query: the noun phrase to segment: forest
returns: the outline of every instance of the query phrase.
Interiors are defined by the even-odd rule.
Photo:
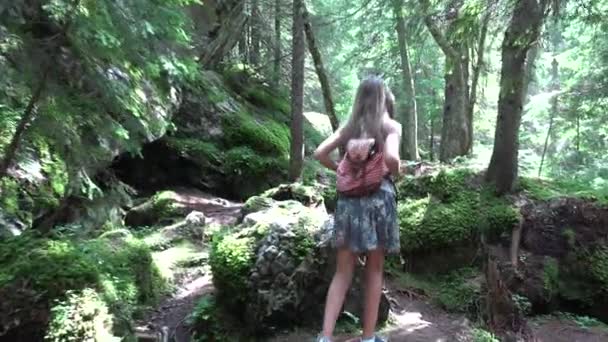
[[[402,125],[401,174],[396,181],[400,255],[387,257],[379,313],[379,331],[391,341],[549,342],[608,341],[608,155],[608,77],[608,0],[0,0],[0,341],[130,341],[134,342],[313,341],[320,332],[326,295],[337,260],[330,243],[337,198],[336,175],[313,158],[316,147],[348,120],[359,81],[370,75],[380,76],[394,95],[396,120]],[[359,341],[365,276],[359,264],[336,327],[337,341]]]

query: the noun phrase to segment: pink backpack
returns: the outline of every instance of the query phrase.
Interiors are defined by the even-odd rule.
[[[367,158],[363,161],[359,162],[352,160],[347,151],[337,167],[337,190],[340,194],[351,197],[356,197],[370,195],[379,189],[383,180],[389,172],[384,160],[384,152],[376,151],[376,144],[371,150]]]

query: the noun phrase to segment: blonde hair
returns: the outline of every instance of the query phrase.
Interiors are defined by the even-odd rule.
[[[395,119],[395,99],[394,95],[388,86],[385,87],[386,110],[389,115],[390,119]]]
[[[384,144],[383,117],[386,110],[386,97],[385,90],[386,88],[382,79],[376,76],[370,76],[361,81],[356,94],[351,114],[344,127],[345,136],[344,145],[349,139],[364,138],[374,138],[377,144],[381,146]]]

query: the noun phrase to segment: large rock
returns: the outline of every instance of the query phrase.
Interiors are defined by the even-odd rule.
[[[278,201],[267,197],[260,197],[256,201],[265,204],[257,207],[246,206],[246,210],[255,210],[246,215],[238,231],[227,236],[214,244],[211,260],[211,265],[220,300],[225,304],[234,306],[242,312],[248,329],[257,332],[268,332],[276,328],[298,325],[317,325],[321,323],[327,291],[335,269],[335,252],[330,245],[332,219],[327,213],[322,202],[304,201],[308,206],[291,199]],[[363,293],[362,284],[362,271],[358,267],[351,290],[345,303],[345,310],[360,316],[362,312]],[[388,318],[389,302],[383,294],[379,315],[381,323]]]
[[[500,280],[509,291],[518,298],[517,302],[529,307],[534,314],[542,314],[558,310],[575,312],[596,317],[608,323],[608,236],[605,229],[608,225],[608,209],[590,200],[571,198],[559,198],[553,200],[528,203],[521,208],[522,216],[522,233],[516,268],[512,263],[509,249],[511,241],[493,247],[495,260],[500,267],[498,273]]]

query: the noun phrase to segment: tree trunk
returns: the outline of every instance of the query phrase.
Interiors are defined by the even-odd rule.
[[[551,136],[554,121],[554,117],[557,115],[558,109],[558,95],[557,91],[560,89],[559,82],[559,78],[558,63],[555,57],[552,62],[552,90],[557,92],[551,97],[551,110],[549,124],[541,158],[541,160],[538,173],[538,177],[541,177],[544,162],[548,146],[548,143]]]
[[[293,182],[300,177],[303,164],[303,107],[304,73],[305,50],[304,33],[304,22],[302,14],[304,5],[302,0],[293,0],[293,21],[292,34],[293,38],[292,57],[292,92],[291,105],[292,109],[291,128],[291,141],[290,156],[289,179]]]
[[[405,109],[402,123],[405,128],[405,139],[402,139],[402,149],[406,160],[420,160],[418,149],[418,141],[417,136],[418,132],[417,115],[417,105],[415,95],[415,88],[411,72],[411,68],[409,58],[407,38],[406,34],[405,21],[403,17],[404,0],[393,0],[393,10],[395,17],[398,40],[401,62],[401,67],[405,97]]]
[[[261,36],[260,31],[261,27],[260,22],[260,18],[259,0],[252,0],[251,5],[250,35],[251,41],[250,47],[251,49],[250,54],[250,58],[251,62],[254,66],[258,66],[260,61],[260,50]]]
[[[275,0],[275,9],[274,26],[275,34],[273,62],[273,75],[272,82],[275,87],[279,86],[280,78],[280,73],[281,51],[281,0]]]
[[[451,64],[450,70],[445,76],[445,83],[443,121],[441,136],[440,153],[440,161],[447,162],[457,157],[466,155],[469,147],[468,139],[467,104],[467,84],[463,67],[459,62],[446,58],[447,62]]]
[[[333,132],[339,128],[339,121],[335,112],[333,99],[330,85],[320,52],[317,45],[313,29],[310,20],[308,10],[304,4],[303,11],[302,13],[304,22],[304,28],[309,51],[313,59],[315,69],[321,85],[324,102],[327,114],[330,120]]]
[[[482,20],[482,25],[479,40],[478,40],[476,61],[473,67],[473,72],[471,84],[471,88],[468,103],[467,113],[469,141],[469,147],[467,151],[470,155],[473,151],[473,146],[474,138],[473,134],[474,130],[473,124],[474,120],[474,111],[477,100],[477,91],[479,79],[484,62],[484,58],[485,42],[490,19],[492,11],[488,9]]]
[[[448,34],[444,34],[430,16],[426,15],[424,19],[425,24],[437,44],[445,54],[447,71],[445,77],[445,94],[442,131],[440,149],[440,161],[444,162],[448,162],[456,157],[466,155],[470,145],[468,129],[469,127],[467,114],[469,97],[468,78],[469,75],[468,52],[464,44],[458,41],[450,42],[446,37],[453,36],[453,32],[458,29],[456,22],[452,22],[448,29]],[[430,7],[429,0],[419,0],[426,11]]]
[[[536,73],[536,69],[535,64],[539,54],[539,42],[535,42],[528,52],[527,55],[525,68],[526,68],[525,74],[524,89],[523,93],[524,95],[524,104],[527,104],[529,101],[531,96],[538,93],[538,87]]]
[[[539,37],[542,26],[548,0],[518,0],[515,6],[511,20],[505,34],[502,46],[502,61],[500,87],[498,106],[498,114],[493,152],[487,174],[487,181],[494,183],[498,194],[503,194],[513,190],[518,174],[518,153],[519,143],[518,136],[523,104],[526,73],[526,58],[529,50]]]
[[[0,181],[7,175],[9,168],[13,163],[22,140],[22,139],[30,124],[34,121],[36,112],[36,106],[39,101],[46,86],[49,69],[48,66],[44,71],[42,77],[32,95],[19,122],[14,134],[4,153],[4,157],[0,164]]]
[[[208,68],[212,68],[216,66],[228,52],[232,50],[239,41],[247,22],[247,18],[244,12],[244,3],[241,2],[231,9],[227,19],[223,22],[216,38],[212,41],[210,46],[206,48],[201,60],[202,65]]]

